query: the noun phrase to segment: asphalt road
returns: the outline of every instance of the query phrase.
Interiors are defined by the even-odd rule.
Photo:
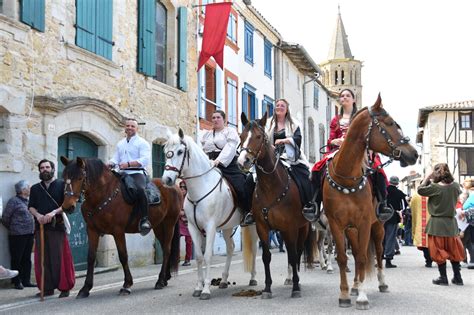
[[[335,274],[329,274],[319,269],[302,271],[300,275],[302,291],[302,298],[290,298],[291,287],[283,285],[286,274],[286,255],[273,250],[272,260],[273,292],[273,300],[263,300],[259,297],[236,297],[231,294],[256,287],[248,287],[249,275],[244,273],[240,253],[236,253],[230,272],[229,280],[232,284],[226,289],[212,288],[210,301],[202,301],[191,296],[197,279],[194,261],[191,267],[181,269],[178,276],[170,280],[168,287],[163,290],[153,290],[159,266],[151,266],[132,269],[134,284],[131,296],[117,296],[123,281],[122,270],[96,275],[93,289],[89,298],[80,300],[74,298],[83,283],[84,278],[78,278],[71,297],[59,300],[56,296],[48,297],[43,303],[33,296],[37,289],[27,289],[20,291],[9,289],[0,289],[0,313],[17,314],[33,313],[38,314],[132,314],[138,313],[173,314],[205,313],[210,314],[279,313],[292,314],[320,313],[341,314],[354,312],[372,314],[474,314],[474,270],[462,269],[465,286],[456,286],[440,287],[431,284],[431,279],[437,276],[437,268],[424,268],[424,260],[421,252],[413,247],[402,247],[402,254],[394,259],[393,263],[397,264],[398,268],[386,270],[386,281],[389,286],[389,293],[379,293],[375,274],[368,282],[367,292],[370,303],[370,309],[366,311],[355,310],[355,298],[352,297],[352,308],[338,308],[339,282],[338,266],[334,262]],[[211,272],[213,278],[220,277],[223,267],[224,257],[216,255]],[[256,289],[262,290],[264,281],[263,264],[259,255],[257,265],[257,279],[259,283]],[[448,276],[452,278],[452,271],[448,269]],[[350,266],[353,271],[353,261],[351,257]],[[349,279],[354,277],[351,271]]]

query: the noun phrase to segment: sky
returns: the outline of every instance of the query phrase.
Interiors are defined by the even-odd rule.
[[[381,93],[384,106],[415,144],[418,110],[423,107],[457,101],[474,100],[474,24],[472,15],[474,11],[474,1],[470,0],[296,0],[289,1],[278,0],[252,0],[252,4],[265,18],[274,27],[279,31],[285,41],[303,45],[317,64],[327,60],[330,42],[335,28],[339,4],[342,18],[352,53],[355,59],[363,61],[362,76],[362,106],[371,106],[375,101],[378,93]],[[406,176],[414,167],[402,168],[395,162],[386,169],[388,175]]]

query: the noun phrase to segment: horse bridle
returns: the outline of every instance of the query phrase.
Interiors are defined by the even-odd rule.
[[[254,165],[264,173],[268,175],[274,173],[278,164],[280,159],[280,155],[277,156],[277,160],[274,165],[273,169],[269,172],[265,170],[262,166],[258,164],[258,159],[261,153],[264,144],[268,143],[268,138],[264,130],[260,125],[256,124],[259,130],[262,132],[263,136],[260,146],[256,154],[255,153],[254,151],[247,147],[242,147],[241,152],[247,151],[251,156],[253,160],[252,164]],[[251,129],[252,125],[248,128]]]
[[[188,166],[189,164],[189,156],[188,149],[186,144],[182,139],[180,142],[184,147],[184,155],[182,160],[181,165],[179,169],[172,165],[166,164],[165,166],[165,170],[169,171],[173,171],[178,173],[178,178],[181,178],[181,174],[183,169],[186,158],[188,159]],[[165,155],[167,159],[171,159],[174,155],[174,152],[170,150],[171,151],[167,151]]]
[[[87,176],[86,171],[84,168],[82,171],[82,177],[83,175],[81,186],[80,193],[78,194],[74,192],[72,185],[71,179],[66,179],[66,181],[64,189],[64,196],[73,197],[78,197],[78,202],[82,202],[84,199],[85,190],[85,186],[87,181]]]

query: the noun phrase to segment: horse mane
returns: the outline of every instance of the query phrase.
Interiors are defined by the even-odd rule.
[[[360,109],[352,116],[351,121],[353,120],[360,114],[366,110],[368,110],[368,107],[364,107]]]
[[[102,175],[104,171],[105,164],[101,160],[97,158],[83,158],[86,164],[87,176],[89,182],[97,182]],[[77,160],[73,159],[65,168],[63,172],[63,178],[76,179],[82,176],[82,170],[77,164]]]

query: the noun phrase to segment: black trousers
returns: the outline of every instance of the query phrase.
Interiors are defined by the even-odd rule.
[[[148,202],[145,190],[146,186],[146,178],[144,174],[142,173],[137,173],[133,174],[129,174],[134,180],[137,187],[137,200],[140,210],[140,214],[142,218],[148,216]]]
[[[218,167],[221,171],[223,176],[228,180],[234,189],[237,195],[238,199],[238,205],[245,213],[250,211],[251,205],[251,198],[255,184],[253,182],[253,178],[249,177],[240,170],[236,162],[236,158],[234,158],[232,162],[226,167],[221,164],[218,165]]]
[[[9,246],[11,258],[11,269],[19,271],[19,275],[12,279],[12,283],[17,284],[21,283],[26,284],[30,283],[31,271],[32,266],[31,257],[34,239],[34,234],[28,234],[24,235],[9,235]]]
[[[309,178],[310,173],[308,168],[304,164],[300,163],[301,164],[292,165],[289,171],[290,175],[295,182],[297,184],[302,204],[304,206],[313,199],[313,188],[311,182]]]

